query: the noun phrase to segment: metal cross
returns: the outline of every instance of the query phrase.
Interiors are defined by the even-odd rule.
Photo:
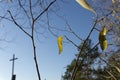
[[[12,64],[12,75],[14,75],[14,61],[19,58],[15,58],[15,54],[13,54],[13,58],[9,60],[12,61],[13,61]]]

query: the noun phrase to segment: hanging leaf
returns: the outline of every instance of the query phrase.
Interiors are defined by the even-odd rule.
[[[87,2],[86,0],[76,0],[77,4],[78,3],[84,8],[88,10],[93,12],[94,13],[96,14],[94,15],[97,15],[95,11]]]
[[[112,0],[112,4],[116,3],[115,2],[115,0]]]
[[[104,27],[100,33],[102,35],[106,35],[107,29]]]
[[[107,48],[107,40],[105,39],[104,41],[100,42],[101,49],[104,50]]]
[[[119,16],[116,15],[115,18],[118,19],[119,19]]]
[[[99,36],[99,41],[101,49],[104,50],[108,47],[107,46],[106,33],[107,31],[105,27],[104,27],[100,33]]]
[[[59,52],[59,55],[61,53],[63,48],[62,43],[62,36],[59,36],[57,40]]]

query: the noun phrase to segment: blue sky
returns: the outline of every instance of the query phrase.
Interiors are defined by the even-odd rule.
[[[2,36],[6,36],[5,38],[9,40],[11,40],[11,42],[7,42],[1,41],[0,44],[1,49],[0,50],[0,80],[10,80],[11,78],[12,66],[12,62],[9,61],[9,59],[11,59],[14,53],[18,58],[19,59],[15,61],[15,68],[16,80],[37,80],[37,76],[33,58],[33,52],[30,38],[28,37],[13,24],[8,22],[2,22],[0,28],[1,34]],[[77,53],[77,49],[72,44],[68,43],[63,43],[63,51],[61,55],[58,54],[58,49],[56,40],[58,39],[52,35],[48,32],[48,33],[44,35],[47,35],[47,38],[40,36],[40,42],[38,42],[36,43],[37,49],[37,55],[38,63],[42,80],[44,80],[46,77],[46,80],[59,80],[61,79],[61,75],[64,74],[65,70],[65,67],[71,62],[74,57],[75,59],[75,54]],[[79,4],[74,1],[76,0],[70,0],[69,3],[63,4],[61,4],[61,11],[64,13],[67,20],[71,26],[71,27],[81,38],[85,38],[88,34],[91,28],[92,28],[93,21],[92,17],[95,15],[93,13],[88,11],[88,10],[83,9]],[[67,34],[69,35],[67,36],[77,44],[79,44],[82,42],[80,41],[72,35]],[[54,16],[52,21],[56,24],[53,25],[59,25],[63,26],[62,22],[60,23],[58,19]],[[95,31],[92,35],[91,39],[92,38],[94,42],[95,43],[96,43],[98,34],[94,34],[98,32]],[[59,33],[59,35],[64,35],[64,33]],[[51,18],[53,16],[52,14]]]

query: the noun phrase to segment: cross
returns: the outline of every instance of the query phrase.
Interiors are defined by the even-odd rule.
[[[13,54],[13,58],[9,60],[12,61],[13,61],[12,64],[12,75],[14,75],[14,61],[19,58],[15,58],[15,54]]]

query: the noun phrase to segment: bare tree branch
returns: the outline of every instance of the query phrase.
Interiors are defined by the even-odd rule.
[[[29,2],[30,6],[29,6],[31,18],[32,18],[32,21],[34,21],[33,13],[32,8],[31,0],[29,0]]]
[[[77,71],[77,66],[79,59],[79,58],[81,54],[85,44],[89,38],[95,27],[97,23],[97,19],[96,19],[94,24],[87,37],[83,43],[83,45],[77,58],[73,72],[71,80],[75,80],[75,78]]]
[[[66,23],[71,33],[76,36],[79,40],[83,41],[85,41],[81,38],[73,31],[67,21]]]
[[[109,71],[105,71],[112,77],[113,77],[114,80],[117,80],[113,74]]]
[[[36,53],[37,55],[36,51],[35,40],[34,31],[35,31],[34,27],[35,23],[34,22],[34,18],[32,8],[31,0],[29,0],[29,5],[30,3],[29,9],[30,7],[30,12],[32,19],[31,27],[32,29],[31,39],[32,43],[33,50],[34,52],[33,51],[34,55],[34,59],[36,67],[37,74],[38,76],[38,80],[41,80],[40,73],[37,60]]]
[[[55,35],[53,36],[58,37],[58,35],[54,33],[51,29],[50,22],[49,24],[48,12],[47,15],[47,19],[48,29],[52,35]]]
[[[44,9],[45,10],[41,12],[34,20],[34,21],[38,20],[38,18],[44,14],[49,8],[49,7],[53,6],[51,5],[57,1],[55,0],[51,2],[50,3],[47,7],[48,8]]]
[[[79,69],[80,69],[82,64],[85,59],[85,57],[83,57],[83,58],[79,65],[78,64],[78,62],[76,67],[74,67],[75,72],[73,73],[75,73],[73,79],[75,79],[76,74]],[[93,48],[86,53],[83,53],[86,55],[90,53],[88,52],[90,52],[96,48],[99,44],[99,41]],[[81,54],[80,52],[79,54]]]
[[[18,26],[18,28],[24,32],[27,36],[31,37],[31,35],[27,32],[17,23],[12,15],[12,14],[8,9],[8,13],[9,13],[11,18],[16,26]]]
[[[29,20],[29,16],[23,5],[21,4],[21,0],[18,0],[19,6],[21,7],[28,18]]]
[[[79,46],[78,46],[66,36],[64,37],[76,47],[79,49]]]

